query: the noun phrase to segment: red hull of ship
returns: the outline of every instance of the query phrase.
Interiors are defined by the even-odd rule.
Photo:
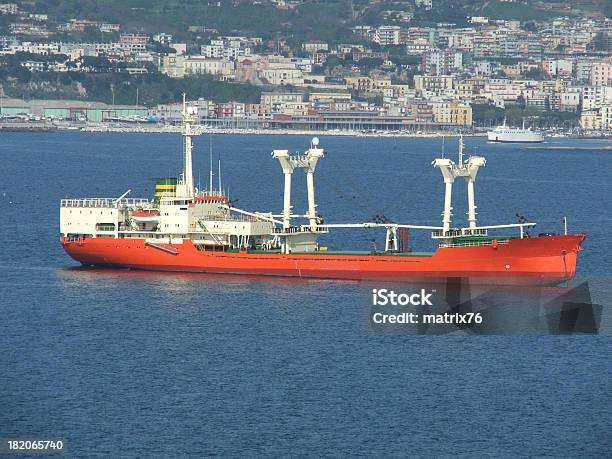
[[[572,235],[550,236],[510,240],[507,244],[465,247],[440,248],[431,256],[371,255],[340,254],[320,252],[312,254],[292,254],[236,252],[218,252],[200,251],[188,240],[181,244],[164,245],[168,251],[148,245],[144,239],[120,238],[90,238],[74,241],[62,240],[63,247],[70,256],[85,265],[116,267],[149,270],[300,277],[307,278],[359,280],[412,281],[422,279],[469,278],[489,283],[510,284],[553,285],[572,279],[576,273],[577,255],[585,235]]]

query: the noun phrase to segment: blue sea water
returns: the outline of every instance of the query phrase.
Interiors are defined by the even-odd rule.
[[[181,166],[180,135],[57,133],[36,134],[0,133],[0,213],[0,430],[0,438],[64,439],[68,455],[122,457],[208,455],[230,456],[569,457],[609,457],[612,452],[612,343],[609,336],[437,336],[367,336],[361,333],[359,283],[81,269],[63,253],[58,241],[58,203],[62,197],[119,196],[130,188],[133,196],[151,197],[153,185],[146,178],[175,176]],[[488,165],[478,175],[476,197],[480,224],[515,223],[517,213],[540,223],[536,232],[562,232],[562,216],[568,216],[570,230],[588,233],[579,268],[579,276],[609,278],[612,271],[609,234],[612,157],[609,152],[534,149],[515,145],[492,145],[479,138],[467,138],[466,153],[486,156]],[[430,163],[442,150],[454,159],[457,139],[354,138],[321,136],[329,155],[319,163],[316,176],[318,209],[328,222],[363,222],[378,214],[403,223],[438,224],[443,200],[442,178]],[[222,160],[223,185],[244,209],[280,211],[282,204],[282,173],[270,155],[271,149],[305,150],[310,139],[300,136],[214,136],[197,140],[195,158],[196,181],[207,184],[209,147]],[[369,249],[373,238],[384,240],[380,233],[339,231],[325,240],[328,246]],[[294,209],[306,208],[305,177],[295,175]],[[455,187],[455,220],[465,219],[465,188]],[[604,141],[553,140],[544,146],[602,146]],[[411,238],[416,250],[432,250],[426,234]]]

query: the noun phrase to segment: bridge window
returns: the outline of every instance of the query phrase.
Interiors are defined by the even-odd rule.
[[[96,226],[96,230],[99,231],[115,231],[116,225],[113,223],[97,223]]]

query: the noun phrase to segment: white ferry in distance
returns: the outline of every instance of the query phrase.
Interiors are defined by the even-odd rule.
[[[507,127],[504,119],[504,124],[495,128],[493,131],[487,131],[488,141],[493,142],[511,142],[534,143],[539,143],[544,141],[544,136],[540,131],[536,131],[530,128],[526,128],[523,121],[523,128],[517,128]]]

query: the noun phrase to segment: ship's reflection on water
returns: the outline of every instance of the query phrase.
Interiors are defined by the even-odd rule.
[[[443,334],[508,335],[609,334],[612,330],[612,297],[609,280],[599,279],[577,280],[567,285],[554,287],[530,286],[490,286],[473,283],[466,279],[447,279],[434,282],[400,283],[381,283],[272,277],[174,272],[158,272],[134,270],[81,267],[59,269],[57,276],[67,296],[73,288],[111,299],[110,293],[120,287],[126,296],[126,306],[131,296],[139,296],[139,304],[146,298],[150,304],[161,305],[180,314],[218,308],[231,312],[232,308],[251,303],[255,296],[281,315],[312,316],[332,296],[342,295],[357,309],[362,309],[362,331],[369,335],[439,335]],[[422,289],[433,294],[432,305],[420,306],[419,314],[464,316],[478,313],[481,323],[458,323],[380,324],[372,322],[374,312],[392,313],[391,305],[372,305],[372,290],[381,288],[401,292],[417,292]],[[411,305],[396,305],[396,312],[418,311]],[[252,314],[257,317],[257,305]]]
[[[351,281],[316,279],[275,276],[261,276],[199,273],[163,271],[154,271],[123,269],[88,267],[79,266],[58,270],[58,277],[68,282],[89,283],[93,285],[108,285],[110,281],[125,284],[131,283],[149,285],[157,289],[173,293],[182,293],[194,290],[199,294],[203,292],[197,289],[212,287],[219,287],[235,293],[235,289],[251,285],[272,288],[276,291],[289,291],[288,288],[305,288],[309,290],[322,285],[359,285],[359,281]]]
[[[139,303],[146,299],[153,304],[163,304],[167,308],[185,313],[190,310],[196,311],[202,308],[212,309],[217,308],[230,312],[234,308],[248,305],[253,307],[254,315],[264,306],[275,310],[282,314],[301,315],[308,315],[335,296],[353,300],[358,309],[359,292],[358,281],[344,281],[240,275],[153,271],[86,267],[73,267],[57,270],[57,276],[67,296],[74,290],[96,292],[100,295],[112,294],[119,288],[128,296],[137,294]]]

